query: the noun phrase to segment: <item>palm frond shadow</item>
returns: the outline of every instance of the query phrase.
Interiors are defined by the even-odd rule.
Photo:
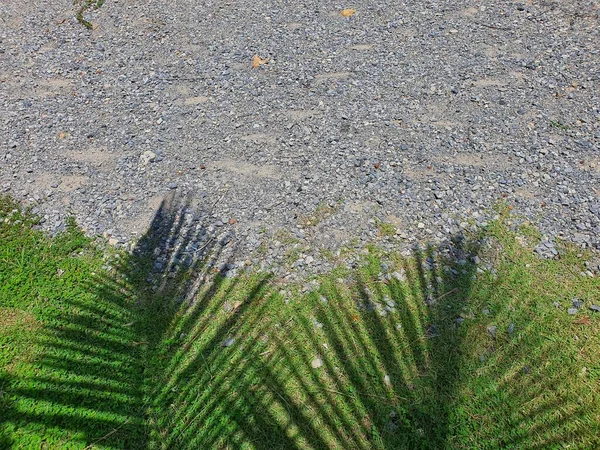
[[[35,374],[27,379],[13,379],[7,374],[2,374],[2,385],[9,386],[12,400],[4,401],[6,417],[11,417],[10,429],[17,430],[26,426],[30,429],[54,429],[53,436],[65,445],[100,446],[104,448],[148,448],[149,432],[146,418],[151,390],[146,383],[149,357],[175,315],[188,307],[207,273],[211,272],[222,248],[206,227],[207,211],[202,209],[189,198],[168,196],[163,201],[146,233],[132,252],[118,260],[108,272],[94,275],[87,288],[89,297],[65,298],[60,310],[55,312],[35,339],[40,355],[31,365],[29,372]],[[1,448],[9,448],[10,440],[6,436]],[[30,445],[38,447],[44,443],[32,441]]]
[[[172,327],[173,348],[162,357],[169,369],[161,374],[160,388],[154,397],[157,414],[155,421],[163,448],[237,448],[247,444],[255,448],[441,448],[448,437],[454,387],[458,381],[461,336],[454,320],[468,297],[468,282],[474,270],[471,264],[461,267],[460,276],[439,276],[433,248],[415,250],[415,266],[405,268],[408,283],[375,281],[374,277],[359,278],[347,289],[335,283],[322,286],[323,294],[313,293],[303,300],[314,306],[312,316],[294,315],[294,306],[282,307],[284,300],[265,279],[258,279],[241,286],[231,283],[224,292],[212,289],[199,296],[193,308],[180,319],[194,328]],[[467,251],[455,245],[446,252],[456,259],[464,259]],[[242,300],[231,312],[223,309],[235,292]],[[390,311],[374,308],[374,302],[385,298]],[[323,367],[317,371],[310,367],[315,356],[323,360]],[[221,346],[227,336],[235,336],[235,344],[228,349]],[[387,410],[383,422],[381,410]]]
[[[36,364],[35,378],[17,386],[16,396],[34,402],[30,409],[6,405],[20,422],[63,430],[65,443],[76,442],[104,448],[217,449],[240,448],[275,449],[315,448],[405,449],[478,448],[478,443],[457,435],[457,428],[475,426],[486,418],[466,418],[460,413],[469,382],[464,372],[470,349],[462,319],[470,314],[476,267],[471,261],[480,251],[481,236],[470,240],[458,236],[446,246],[415,248],[410,259],[398,260],[395,275],[383,272],[379,258],[366,258],[363,268],[339,279],[324,275],[317,290],[288,298],[268,274],[253,274],[230,278],[219,270],[225,258],[222,242],[206,226],[206,212],[190,198],[166,197],[146,234],[131,253],[117,262],[111,272],[95,278],[89,287],[95,302],[67,298],[61,318],[47,325],[37,342],[45,350]],[[506,420],[503,437],[492,437],[501,448],[541,448],[527,433],[550,434],[545,443],[552,446],[571,436],[577,404],[565,412],[555,400],[543,400],[537,386],[522,374],[514,341],[496,355],[497,384],[482,396],[518,397],[520,389],[529,389],[538,402],[528,409],[544,420],[526,421],[518,410]],[[547,342],[529,336],[543,353]],[[492,340],[488,354],[495,352]]]

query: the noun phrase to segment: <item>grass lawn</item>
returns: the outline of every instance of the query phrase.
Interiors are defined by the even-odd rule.
[[[186,266],[169,265],[157,273],[152,257],[155,247],[163,246],[174,260],[183,255],[190,239],[178,222],[184,204],[165,203],[149,232],[129,254],[115,252],[84,237],[74,225],[53,239],[31,227],[35,221],[8,199],[0,199],[0,448],[31,449],[294,449],[469,449],[600,448],[600,315],[587,308],[600,302],[600,278],[581,275],[585,256],[565,247],[559,260],[541,260],[531,251],[539,238],[530,226],[513,227],[506,212],[481,235],[460,239],[445,247],[416,249],[411,257],[382,253],[374,245],[356,269],[341,268],[314,280],[308,292],[259,272],[226,279],[206,259]],[[567,313],[575,298],[584,302],[575,316]]]

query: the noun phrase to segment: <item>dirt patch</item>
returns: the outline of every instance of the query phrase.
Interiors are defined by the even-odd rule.
[[[439,173],[430,168],[426,166],[414,166],[410,167],[406,167],[404,170],[404,175],[409,179],[415,181],[425,181],[430,179],[435,176],[436,178],[440,178]]]
[[[590,156],[586,158],[585,158],[580,161],[580,169],[583,170],[594,173],[599,174],[600,174],[600,157],[594,156]]]
[[[118,155],[110,152],[105,148],[89,148],[83,151],[71,151],[66,154],[68,158],[74,161],[83,163],[107,170],[114,168]]]
[[[276,136],[272,134],[264,133],[255,133],[241,136],[240,139],[245,142],[262,143],[274,144],[276,141]]]
[[[192,106],[204,103],[208,101],[210,97],[202,96],[192,96],[194,97],[189,97],[183,101],[183,104],[187,106]]]
[[[359,44],[349,47],[353,50],[360,51],[365,51],[372,50],[374,47],[374,45],[370,44]]]
[[[376,205],[374,202],[366,201],[352,201],[344,203],[343,211],[352,213],[356,214],[360,214],[366,212],[370,212],[374,210]]]
[[[475,16],[479,11],[480,10],[476,7],[469,7],[460,11],[460,16],[465,17],[471,18]]]
[[[289,118],[295,121],[303,120],[315,117],[320,117],[322,114],[322,112],[318,110],[292,110],[285,113]]]
[[[41,172],[36,174],[32,184],[34,190],[41,191],[47,191],[55,188],[58,192],[68,193],[73,191],[86,184],[89,178],[81,175],[67,175],[63,176],[47,172]]]
[[[404,222],[401,218],[394,215],[389,215],[386,217],[386,221],[391,224],[395,226],[397,230],[401,230],[404,226]]]
[[[10,336],[11,344],[6,350],[6,355],[9,362],[2,369],[9,373],[13,372],[20,362],[30,360],[35,352],[35,347],[30,344],[30,337],[36,333],[39,333],[43,325],[30,313],[14,308],[0,307],[0,340],[5,340],[4,336]]]
[[[9,328],[21,327],[27,329],[33,329],[39,327],[39,323],[32,314],[18,309],[0,307],[0,332],[8,334],[13,334]]]
[[[58,189],[64,192],[71,192],[85,185],[88,180],[88,177],[76,175],[69,175],[61,177],[60,182]]]
[[[533,187],[519,187],[514,189],[514,195],[517,197],[528,200],[539,200],[543,197],[537,188]]]
[[[472,81],[472,86],[480,88],[493,87],[504,87],[509,85],[513,86],[522,84],[524,78],[524,74],[520,72],[512,71],[501,77],[493,77],[476,80]]]

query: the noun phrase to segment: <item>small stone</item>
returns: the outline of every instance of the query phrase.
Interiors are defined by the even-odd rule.
[[[386,374],[384,377],[384,382],[387,386],[391,386],[391,380],[389,376],[389,375]]]
[[[591,310],[595,312],[600,312],[600,306],[596,305],[592,305],[588,308]]]
[[[222,344],[223,347],[228,347],[233,345],[235,341],[236,340],[232,337],[228,337]]]
[[[398,281],[406,281],[406,276],[404,270],[400,271],[396,271],[392,272],[391,276]]]
[[[314,260],[315,259],[311,256],[307,256],[304,260],[306,264],[311,264]]]
[[[568,308],[568,310],[567,311],[569,315],[573,315],[577,314],[578,310],[579,312],[578,308]]]
[[[508,332],[509,334],[513,334],[514,332],[514,323],[510,323],[508,328]]]
[[[318,357],[314,359],[313,360],[311,363],[311,367],[315,369],[319,368],[323,366],[323,362],[321,358]]]
[[[419,229],[423,229],[425,228],[425,224],[421,222],[419,222],[417,226]]]
[[[487,327],[487,330],[491,336],[495,338],[496,334],[497,327],[493,325]]]
[[[155,153],[151,151],[146,151],[140,155],[140,162],[142,165],[146,165],[150,163],[155,161],[156,157]]]
[[[584,305],[584,304],[583,300],[576,298],[572,299],[573,307],[579,309],[583,307]]]
[[[177,189],[178,185],[176,184],[178,183],[172,182],[168,184],[167,187],[172,190]]]

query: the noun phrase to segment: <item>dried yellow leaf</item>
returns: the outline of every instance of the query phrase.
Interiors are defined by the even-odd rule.
[[[356,12],[356,10],[354,9],[345,9],[341,11],[341,15],[345,17],[349,17],[355,14]]]
[[[256,55],[254,55],[252,65],[253,68],[257,68],[261,65],[262,65],[266,64],[269,60],[271,58],[261,58],[260,56]]]

